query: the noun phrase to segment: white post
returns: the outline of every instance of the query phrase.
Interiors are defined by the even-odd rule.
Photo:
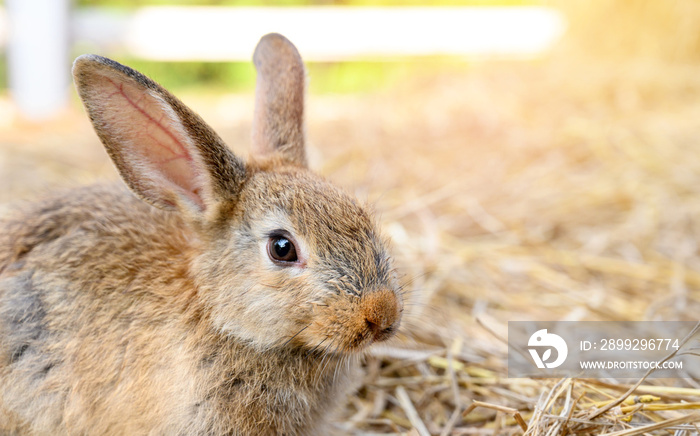
[[[33,120],[41,120],[51,117],[66,105],[68,96],[69,75],[70,7],[70,0],[5,0],[9,25],[9,32],[7,56],[8,62],[8,78],[11,93],[23,116]]]

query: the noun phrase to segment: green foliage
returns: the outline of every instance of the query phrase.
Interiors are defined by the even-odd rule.
[[[332,93],[363,93],[379,89],[440,70],[463,70],[469,66],[463,61],[438,58],[417,59],[386,62],[355,62],[307,63],[310,92],[319,94]],[[252,62],[166,62],[146,61],[141,59],[119,58],[119,61],[140,71],[157,81],[167,88],[177,92],[183,91],[208,92],[252,92],[255,84],[255,72]]]
[[[306,65],[310,79],[309,84],[311,92],[318,93],[348,93],[369,91],[383,87],[393,78],[401,75],[401,70],[405,68],[405,63],[359,62],[336,62],[332,63],[310,63]]]
[[[310,91],[317,94],[332,93],[358,93],[369,92],[399,84],[408,80],[415,80],[423,76],[434,74],[438,71],[444,72],[448,70],[462,71],[470,66],[466,61],[453,58],[425,57],[399,60],[385,62],[379,61],[320,63],[307,63],[309,78]]]
[[[255,72],[251,62],[168,62],[150,61],[139,59],[120,58],[119,61],[143,73],[157,81],[168,89],[187,89],[192,90],[212,88],[224,89],[232,91],[239,91],[253,88],[255,81]]]

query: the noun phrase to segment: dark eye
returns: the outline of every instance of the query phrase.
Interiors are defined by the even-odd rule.
[[[276,262],[283,262],[288,263],[295,262],[298,260],[296,248],[293,242],[283,235],[274,235],[270,237],[268,244],[268,253],[271,259]]]

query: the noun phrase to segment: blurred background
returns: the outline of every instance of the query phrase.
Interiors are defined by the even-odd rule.
[[[307,119],[310,158],[313,168],[373,205],[389,237],[410,302],[401,336],[368,356],[365,385],[341,412],[337,429],[343,434],[522,434],[511,413],[487,407],[462,415],[474,400],[520,410],[532,432],[594,434],[675,419],[673,431],[690,431],[686,424],[700,421],[687,404],[700,405],[698,368],[687,368],[682,379],[645,381],[636,393],[653,393],[657,407],[616,408],[593,421],[586,421],[588,411],[622,394],[633,381],[507,379],[507,322],[514,320],[697,320],[700,313],[700,62],[700,2],[688,0],[499,1],[347,1],[4,0],[0,14],[0,214],[14,201],[35,198],[52,189],[118,178],[70,87],[70,61],[86,51],[104,55],[136,68],[164,85],[202,115],[239,155],[248,154],[255,73],[249,58],[259,37],[274,30],[294,41],[308,67]]]

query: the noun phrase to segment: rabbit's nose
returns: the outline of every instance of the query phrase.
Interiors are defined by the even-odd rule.
[[[379,290],[363,295],[361,306],[361,310],[364,317],[366,325],[370,332],[374,341],[382,341],[391,337],[398,329],[400,322],[402,306],[399,296],[393,290]]]

